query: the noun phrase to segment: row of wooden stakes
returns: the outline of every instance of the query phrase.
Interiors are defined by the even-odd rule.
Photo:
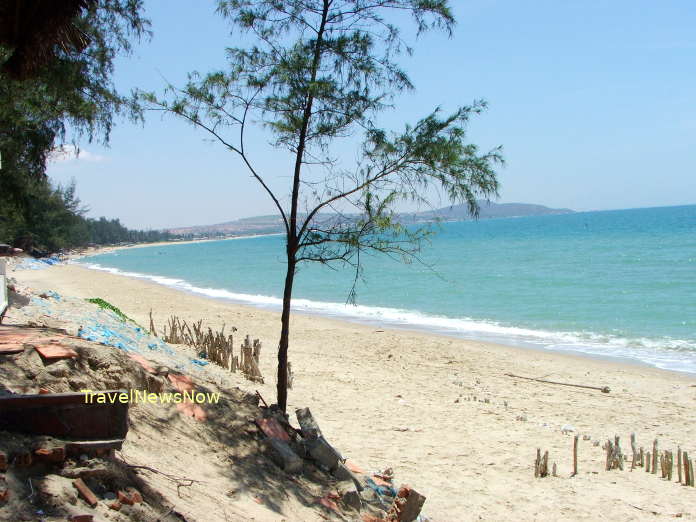
[[[643,447],[637,448],[635,434],[631,434],[632,457],[631,462],[631,471],[639,466],[644,468],[646,472],[656,474],[659,468],[661,478],[672,481],[675,465],[675,456],[672,451],[666,450],[660,452],[657,439],[653,441],[652,451],[644,451]],[[676,457],[677,481],[686,486],[694,487],[695,483],[694,466],[694,460],[690,459],[687,452],[678,447]],[[605,470],[624,469],[624,462],[629,459],[622,453],[619,436],[615,436],[614,440],[609,439],[604,446],[606,454]],[[541,450],[538,447],[534,467],[534,477],[539,478],[549,476],[549,452],[545,451],[542,457]],[[578,449],[579,435],[575,435],[573,445],[573,472],[571,477],[578,474]],[[557,469],[555,461],[551,469],[552,476],[557,476]]]
[[[200,356],[217,365],[234,372],[241,371],[246,378],[252,381],[262,383],[264,382],[259,366],[261,343],[258,339],[252,341],[247,335],[242,344],[239,357],[234,354],[234,338],[232,334],[226,335],[224,324],[220,331],[213,331],[210,327],[204,328],[202,319],[190,325],[173,314],[163,329],[163,340],[168,343],[177,344],[184,344],[195,348],[200,351]],[[150,314],[150,333],[157,336],[151,309]],[[238,331],[233,327],[232,332]]]
[[[647,473],[657,474],[659,468],[661,478],[672,481],[675,465],[675,456],[673,451],[667,450],[660,452],[657,439],[654,440],[652,451],[644,451],[643,446],[636,452],[635,439],[635,435],[632,434],[631,439],[633,454],[631,470],[638,466],[643,467]],[[689,458],[688,452],[682,451],[681,447],[678,447],[676,457],[677,481],[682,485],[695,487],[694,476],[694,460]]]

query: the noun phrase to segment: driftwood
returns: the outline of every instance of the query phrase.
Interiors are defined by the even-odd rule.
[[[542,383],[560,385],[580,388],[598,390],[604,393],[609,393],[611,389],[607,386],[601,387],[587,385],[568,383],[558,382],[535,378],[521,376],[510,373],[506,373],[505,375],[510,377],[528,380]]]

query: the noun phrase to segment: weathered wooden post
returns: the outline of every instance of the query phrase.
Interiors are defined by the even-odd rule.
[[[681,485],[682,481],[682,451],[680,447],[678,447],[677,458],[678,481]]]
[[[578,449],[579,435],[576,434],[574,437],[573,448],[573,472],[571,476],[573,477],[577,475],[578,473]]]

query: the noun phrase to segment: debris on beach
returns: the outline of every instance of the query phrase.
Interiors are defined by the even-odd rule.
[[[71,520],[181,520],[187,517],[179,514],[182,489],[196,490],[201,499],[208,499],[201,479],[185,477],[147,461],[148,451],[136,450],[143,443],[157,454],[167,455],[176,451],[172,444],[181,445],[182,436],[197,437],[229,453],[230,477],[244,485],[252,481],[270,489],[281,480],[285,491],[297,489],[298,498],[310,494],[315,500],[292,509],[313,510],[319,518],[388,522],[424,520],[419,514],[426,497],[395,481],[393,470],[371,471],[345,458],[329,443],[309,408],[297,409],[297,428],[274,404],[268,405],[259,394],[252,395],[228,385],[219,392],[227,400],[211,404],[188,399],[177,405],[121,402],[120,397],[137,393],[158,396],[176,393],[207,396],[211,390],[209,373],[236,378],[219,365],[201,367],[190,354],[195,348],[171,344],[151,334],[105,301],[90,302],[49,291],[40,293],[11,282],[12,325],[0,325],[0,511],[0,519],[32,518],[40,511],[42,516]],[[259,367],[261,344],[247,336],[240,348],[242,376],[261,378]],[[251,497],[260,509],[271,503],[271,489],[260,490]],[[142,438],[142,429],[158,425],[159,438]],[[140,451],[140,464],[131,464],[130,453]]]

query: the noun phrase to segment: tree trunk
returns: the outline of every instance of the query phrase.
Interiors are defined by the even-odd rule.
[[[286,412],[287,406],[287,370],[289,341],[290,319],[290,313],[292,293],[296,264],[294,255],[288,255],[288,261],[283,298],[283,302],[281,320],[281,332],[278,351],[277,390],[277,403],[282,412]]]

